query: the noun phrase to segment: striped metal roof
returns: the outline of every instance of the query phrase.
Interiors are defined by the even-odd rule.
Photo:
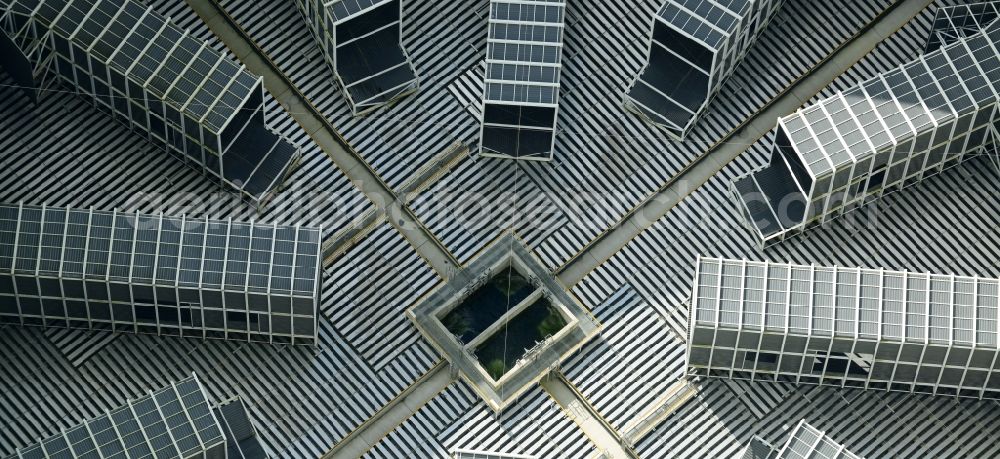
[[[72,412],[93,414],[193,368],[203,372],[205,388],[216,397],[242,395],[267,452],[282,457],[318,456],[433,364],[437,356],[399,318],[408,304],[438,280],[395,230],[383,224],[329,271],[322,295],[325,314],[317,350],[208,343],[140,336],[120,336],[87,356],[66,360],[63,343],[82,342],[13,327],[0,328],[0,360],[17,372],[0,383],[0,454],[31,442]],[[504,213],[465,218],[447,210],[445,193],[472,190],[496,202],[518,173],[521,192],[555,208],[554,227],[521,222],[521,233],[547,265],[556,267],[704,149],[704,140],[715,138],[758,107],[886,4],[857,0],[850,9],[815,0],[793,3],[778,16],[687,144],[672,144],[617,108],[619,100],[602,96],[637,72],[643,57],[634,49],[659,1],[633,3],[586,1],[567,3],[568,20],[566,79],[560,137],[553,166],[539,167],[467,160],[417,200],[418,215],[462,259],[467,259],[510,222]],[[659,340],[683,334],[693,261],[698,254],[848,265],[860,264],[994,276],[1000,274],[988,261],[996,259],[997,174],[988,161],[976,160],[884,201],[877,230],[853,226],[845,220],[762,253],[737,225],[724,184],[762,162],[767,146],[763,140],[573,289],[594,310],[628,281],[646,305],[635,312],[601,315],[610,333],[630,328]],[[829,414],[815,424],[857,453],[872,457],[956,456],[991,457],[1000,453],[987,427],[999,421],[995,404],[906,395],[714,381],[701,385],[697,398],[636,445],[642,457],[731,457],[756,432],[775,445],[785,441],[781,427],[803,418],[803,411]],[[388,114],[354,120],[289,1],[254,2],[225,1],[227,7],[391,185],[401,184],[435,152],[443,150],[456,139],[475,141],[475,117],[448,87],[476,80],[463,77],[481,61],[487,25],[472,1],[403,3],[412,19],[403,26],[408,47],[429,87]],[[212,216],[249,216],[253,212],[202,185],[198,175],[122,154],[145,147],[121,128],[63,123],[63,110],[83,118],[91,111],[74,98],[47,105],[38,118],[0,127],[0,145],[61,152],[68,148],[39,134],[54,128],[70,134],[74,155],[30,158],[2,155],[4,165],[15,170],[80,168],[82,176],[0,176],[10,200],[174,211],[189,205],[174,195],[178,189],[210,200]],[[431,401],[370,451],[369,457],[448,457],[454,449],[507,452],[544,457],[587,457],[595,448],[547,394],[533,390],[498,418],[459,382]],[[314,149],[292,180],[311,204],[279,203],[263,217],[280,222],[322,222],[329,235],[371,205]],[[831,87],[839,90],[915,56],[934,15],[930,9]],[[618,386],[631,385],[629,364],[661,357],[663,368],[679,368],[683,360],[659,355],[669,344],[629,349],[620,337],[601,357]],[[156,0],[150,4],[199,36],[211,37],[182,1]],[[592,396],[606,417],[626,420],[630,411],[621,405],[645,396],[638,392]],[[564,192],[566,182],[608,195],[595,205],[575,205]],[[293,139],[307,136],[285,116],[278,123]],[[575,380],[599,389],[601,376],[580,371]],[[5,98],[0,113],[14,112],[22,99]],[[41,408],[34,403],[42,393],[58,394],[54,402]],[[34,138],[12,140],[10,132],[36,132]],[[785,52],[788,59],[776,63],[768,56]],[[964,428],[942,429],[939,418]],[[608,300],[607,304],[640,304],[632,301]],[[926,441],[906,441],[919,433]],[[599,222],[590,227],[580,216]]]

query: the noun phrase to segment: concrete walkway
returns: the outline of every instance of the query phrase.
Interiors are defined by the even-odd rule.
[[[370,165],[349,145],[323,115],[319,112],[266,54],[252,40],[231,16],[214,0],[185,0],[189,5],[250,72],[263,77],[264,86],[344,173],[379,209],[384,209],[389,222],[401,233],[438,274],[445,278],[460,267],[458,261],[430,231],[419,221],[406,204],[378,175]]]
[[[447,364],[442,362],[437,365],[402,393],[383,407],[365,422],[334,446],[329,452],[322,456],[325,459],[355,459],[361,457],[387,434],[392,431],[450,385],[453,380]]]
[[[563,410],[567,417],[571,419],[591,441],[604,458],[611,459],[633,459],[638,457],[629,447],[625,446],[620,436],[582,396],[564,378],[561,374],[552,374],[540,380],[540,385],[557,403]]]
[[[778,118],[794,112],[876,47],[879,43],[893,34],[934,1],[932,0],[898,0],[852,38],[745,122],[686,167],[640,204],[615,225],[592,241],[579,253],[555,272],[564,285],[571,286],[579,282],[591,272],[610,258],[640,233],[649,227],[687,196],[706,182],[715,174],[776,126]]]
[[[697,394],[696,388],[686,379],[680,379],[671,386],[642,412],[623,426],[622,431],[622,439],[630,445],[636,445],[648,434]]]
[[[427,163],[400,186],[396,196],[402,196],[402,205],[409,205],[421,191],[428,188],[467,155],[469,147],[456,143],[437,155],[434,159]],[[345,227],[323,242],[323,267],[329,266],[340,256],[363,239],[376,227],[385,222],[386,213],[385,208],[370,208],[370,209],[358,217],[349,225]]]

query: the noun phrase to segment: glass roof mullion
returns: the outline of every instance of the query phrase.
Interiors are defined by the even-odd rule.
[[[65,38],[71,42],[75,41],[79,33],[83,30],[83,26],[87,23],[93,13],[98,10],[101,3],[100,1],[95,1],[83,15],[78,16],[79,20],[74,29],[66,34]],[[68,2],[68,5],[76,5],[81,2]],[[82,12],[81,10],[76,10]]]
[[[249,332],[251,332],[250,327],[250,310],[249,299],[250,283],[252,260],[254,241],[254,235],[255,221],[251,218],[248,239],[246,265],[246,269],[244,273],[244,285],[243,292],[245,304],[244,305],[247,316],[248,340],[250,340]],[[258,320],[258,329],[253,331],[259,333],[259,317]]]
[[[83,422],[82,425],[87,432],[89,439],[93,444],[95,449],[91,450],[96,453],[100,459],[106,459],[106,457],[100,449],[100,445],[97,444],[97,439],[93,431],[90,427],[91,422]]]
[[[11,264],[9,270],[10,274],[13,275],[16,269],[18,258],[18,247],[20,240],[20,230],[22,225],[23,211],[23,201],[18,203],[18,214],[15,227],[15,232]]]
[[[205,395],[205,390],[199,378],[196,373],[192,373],[192,377],[196,383],[197,391],[202,397],[207,407],[208,416],[211,416],[213,423],[216,428],[216,432],[222,434],[221,430],[218,428],[221,424],[218,418],[216,417],[215,412],[211,407]],[[226,440],[223,434],[220,439],[224,444]],[[207,450],[209,446],[215,446],[213,445],[208,445],[203,449]]]
[[[953,116],[956,120],[960,115],[953,105],[949,96],[941,85],[936,76],[932,71],[929,65],[922,55],[920,61],[927,72],[929,79],[935,86],[942,97]]]
[[[393,22],[383,25],[375,29],[369,31],[362,35],[356,36],[344,41],[335,43],[335,48],[339,48],[350,44],[355,42],[361,40],[368,38],[384,30],[395,28],[399,28],[401,25],[400,21],[393,21]]]
[[[214,109],[218,104],[222,98],[236,82],[236,78],[229,75],[228,81],[222,88],[207,108],[204,115],[198,120],[199,124],[203,124],[208,116],[213,113]],[[225,126],[218,127],[212,126],[218,130],[217,134],[221,134],[221,132]],[[216,66],[221,66],[221,60]]]
[[[896,94],[892,91],[892,87],[884,77],[884,74],[879,74],[878,78],[881,80],[886,89],[886,93],[890,96],[889,98],[903,118],[905,122],[909,127],[912,134],[915,136],[919,134],[919,132],[907,113],[906,110],[899,101]],[[890,128],[889,132],[892,132]]]
[[[981,61],[975,56],[975,54],[969,45],[967,41],[962,41],[962,43],[968,53],[972,58],[973,65],[975,65],[978,71],[984,76],[984,80],[993,92],[994,96],[997,100],[1000,100],[1000,81],[993,81],[990,76],[981,65]],[[984,41],[992,50],[993,47],[989,39],[985,39]],[[993,59],[998,59],[995,57],[999,54],[993,54]]]
[[[37,282],[40,275],[41,257],[43,246],[43,241],[45,233],[44,229],[45,223],[46,204],[42,204],[39,220],[39,227],[37,247],[35,258],[34,276]],[[41,292],[41,287],[39,283],[38,287]]]
[[[107,59],[107,62],[112,62],[116,56],[121,50],[128,40],[130,36],[136,33],[139,26],[144,23],[144,19],[151,13],[151,9],[147,8],[131,26],[129,30],[125,33],[121,40],[115,48],[110,54]],[[125,69],[124,75],[127,79],[129,69]]]
[[[176,453],[177,451],[178,458],[184,458],[183,452],[179,448],[176,438],[174,436],[170,426],[167,422],[166,416],[165,416],[159,403],[154,396],[153,391],[149,391],[149,398],[156,409],[160,419],[163,422],[164,430],[170,439],[170,443]]]
[[[127,406],[139,429],[138,432],[141,433],[146,445],[151,453],[155,453],[157,451],[152,444],[150,440],[150,435],[146,431],[144,426],[135,410],[132,400],[127,400]],[[123,448],[126,453],[129,457],[133,457],[131,453],[128,449]],[[111,419],[113,425],[116,425],[116,432],[117,430],[117,421]],[[118,437],[121,437],[120,432]]]
[[[262,81],[262,77],[256,77],[256,79],[252,86],[248,88],[248,91],[245,97],[243,97],[237,105],[233,107],[228,107],[231,111],[223,124],[219,128],[220,134],[238,114],[240,110],[245,110],[244,106],[248,100],[252,97],[255,90],[259,88],[263,93]],[[220,95],[220,99],[216,101],[215,106],[218,106],[219,101],[221,101],[221,93]],[[237,78],[232,78],[233,83],[237,81]],[[245,70],[245,67],[241,65],[241,70]]]
[[[87,230],[84,243],[84,247],[82,263],[82,270],[81,279],[87,280],[88,275],[87,263],[89,256],[89,248],[92,235],[93,226],[92,222],[93,216],[93,207],[89,207],[88,211]],[[93,327],[93,321],[89,307],[86,307],[87,313],[88,326]],[[84,298],[85,302],[89,302],[89,296],[85,285],[84,292]]]
[[[820,103],[816,105],[818,107],[818,111],[822,113],[826,121],[830,126],[829,131],[831,131],[842,146],[844,151],[850,156],[852,164],[852,169],[857,164],[858,159],[851,150],[849,145],[841,134],[837,128],[837,124],[835,118],[834,120],[824,103]],[[825,145],[820,144],[820,139],[816,135],[816,140],[818,145],[825,150]]]
[[[724,36],[730,36],[729,32],[720,28],[716,25],[707,20],[695,12],[689,9],[684,5],[678,2],[672,0],[668,0],[670,4],[671,4],[688,15],[692,18],[697,20],[702,25],[706,26]],[[674,26],[669,23],[661,16],[658,14],[654,16],[666,24],[672,26]],[[695,40],[702,41],[702,40],[696,37],[690,36],[691,35],[684,30],[684,34]]]
[[[140,85],[148,92],[152,93],[150,86],[151,82],[158,77],[166,81],[160,73],[164,68],[180,45],[184,38],[188,36],[186,30],[183,35],[177,40],[167,49],[163,58],[151,72],[149,78]],[[158,97],[164,105],[172,105],[167,96],[168,91],[164,90]],[[182,76],[182,72],[178,72],[177,76],[168,82],[168,88]],[[137,61],[143,60],[141,56]],[[156,41],[155,37],[151,43]]]
[[[936,129],[938,123],[933,114],[927,105],[918,88],[908,71],[903,67],[901,73],[901,74],[906,80],[909,85],[913,90],[912,94],[919,106],[927,116],[930,121],[932,127]],[[922,125],[923,129],[918,132],[918,135],[926,131],[928,128]],[[917,128],[914,124],[915,129]]]
[[[195,103],[197,97],[211,79],[210,79],[213,74],[219,67],[223,60],[227,59],[223,54],[214,54],[217,58],[214,63],[210,67],[207,74],[204,77],[201,82],[192,93],[192,95],[182,108],[183,111],[188,112],[192,103]],[[208,107],[205,107],[205,114],[209,112]],[[203,119],[205,115],[201,115],[201,119]]]
[[[867,88],[863,84],[858,87],[864,97],[865,102],[867,102],[868,106],[886,135],[893,146],[897,145],[898,141],[892,133],[882,115],[879,111]]]
[[[110,30],[112,24],[116,23],[118,19],[126,10],[124,3],[115,13],[110,19],[107,24],[104,24],[104,27],[99,34],[96,35],[94,40],[91,44],[86,51],[87,51],[88,55],[92,53],[94,46],[101,41],[101,40]],[[110,61],[110,56],[108,58]]]
[[[840,92],[834,97],[839,97],[839,99],[843,105],[845,113],[847,113],[850,118],[854,123],[857,128],[857,132],[864,141],[867,144],[872,155],[876,154],[877,150],[874,145],[857,116],[844,96],[842,92]],[[848,147],[850,150],[850,145]]]
[[[980,104],[975,97],[966,84],[965,79],[960,73],[958,68],[952,59],[945,50],[942,50],[941,55],[944,59],[949,69],[954,72],[955,77],[965,94],[973,105],[975,110],[980,109]],[[958,43],[964,43],[964,40],[959,40]],[[955,48],[949,47],[950,50]]]
[[[226,227],[225,246],[223,250],[222,269],[221,267],[222,278],[220,284],[220,290],[224,291],[228,289],[227,285],[229,254],[229,248],[232,243],[232,218],[230,216],[226,222]],[[228,313],[229,309],[226,303],[226,296],[222,294],[222,304],[225,311],[223,316],[224,322],[225,335],[228,340],[229,334]]]
[[[132,302],[135,303],[135,299],[131,291],[131,287],[134,283],[133,279],[134,269],[136,263],[135,259],[137,252],[137,245],[140,223],[139,224],[140,215],[137,209],[134,214],[132,233],[133,234],[131,246],[130,260],[128,268],[128,283],[130,287],[130,297],[132,298]]]
[[[165,100],[173,89],[183,80],[192,75],[189,71],[195,62],[199,59],[201,51],[208,45],[206,41],[196,40],[202,43],[193,54],[193,56],[190,61],[186,63],[183,69],[179,71],[178,76],[168,87],[164,93]],[[200,85],[193,81],[196,87],[188,96],[187,100],[182,103],[178,103],[178,110],[183,113],[184,109],[195,96]],[[190,35],[185,34],[177,43],[178,47],[182,40]],[[202,85],[207,78],[207,75],[201,77]],[[165,62],[172,56],[168,56]]]
[[[122,440],[122,436],[118,428],[117,423],[111,416],[110,410],[104,410],[104,416],[107,420],[115,434],[111,441],[102,445],[98,445],[98,450],[102,446],[112,444],[110,443],[115,443],[121,446],[121,451],[129,458],[133,458],[133,457],[126,447]],[[144,432],[143,435],[145,439]]]
[[[274,261],[275,250],[278,228],[276,221],[272,223],[270,243],[270,249],[268,267],[268,274],[266,282],[268,316],[267,319],[269,323],[269,331],[268,335],[269,343],[273,343],[274,330],[273,323],[273,311],[271,302],[272,296],[272,285]]]
[[[164,29],[168,28],[169,22],[167,21],[161,21],[164,23],[157,30],[153,37],[141,37],[145,39],[145,45],[139,52],[135,59],[124,72],[125,78],[144,87],[146,82],[139,82],[132,76],[132,71],[146,53],[146,52],[154,43],[156,38],[162,35]],[[133,33],[138,32],[138,28],[144,23],[138,22],[132,25],[132,33],[130,33],[123,42],[124,44]],[[155,75],[155,70],[151,75]]]
[[[201,258],[198,263],[199,271],[198,282],[199,294],[203,297],[204,285],[204,266],[206,258],[206,254],[208,243],[208,229],[211,222],[206,214],[203,224],[202,245],[201,250],[202,248]],[[202,324],[205,325],[204,318],[204,307],[200,308],[202,315]]]
[[[202,451],[207,451],[207,447],[203,438],[201,430],[196,427],[190,415],[189,408],[184,401],[177,388],[177,384],[172,382],[170,387],[176,397],[177,400],[181,406],[181,411],[190,424]],[[198,385],[198,389],[203,390],[199,381],[197,381],[197,377],[195,376]]]
[[[344,17],[338,17],[334,12],[329,15],[333,18],[334,26],[338,25],[346,21],[365,14],[373,10],[390,2],[392,0],[383,0],[379,1],[372,1],[371,5],[356,11],[350,11],[348,8],[348,14]],[[332,1],[325,4],[325,8],[329,9],[338,3],[343,3],[344,0],[339,1]]]
[[[291,272],[291,284],[289,290],[289,296],[293,303],[291,313],[293,316],[297,316],[294,309],[294,297],[296,293],[295,283],[298,271],[297,262],[299,254],[299,241],[300,227],[296,224],[294,232],[294,241],[292,247]],[[294,322],[293,320],[291,332],[293,336],[297,334],[294,326]]]
[[[155,303],[159,306],[159,300],[156,287],[160,284],[158,277],[158,270],[160,262],[160,252],[163,229],[164,219],[162,209],[159,214],[159,220],[157,226],[156,242],[151,277],[151,285],[153,285],[153,298]],[[157,333],[161,333],[161,325],[159,317],[159,311],[157,307],[156,316]],[[178,250],[178,261],[180,253]]]
[[[833,175],[839,172],[839,166],[834,164],[826,148],[813,130],[810,122],[805,117],[801,111],[800,111],[795,114],[801,119],[804,128],[816,146],[816,150],[822,155],[822,157],[830,167],[830,171]]]
[[[978,330],[979,314],[979,288],[980,280],[978,277],[972,279],[972,295],[971,320],[972,318],[971,327],[971,338],[973,349],[979,346]],[[967,373],[968,365],[966,367],[965,373]],[[963,374],[963,382],[965,378],[965,374]]]
[[[69,217],[71,213],[68,208],[64,210],[65,215],[63,225],[62,245],[61,249],[58,272],[58,276],[61,280],[63,278],[65,271],[64,267],[66,250],[68,245],[67,241],[69,224]]]
[[[906,116],[907,120],[913,128],[913,130],[918,136],[928,130],[927,123],[917,125],[912,121],[925,114],[930,121],[930,125],[936,128],[937,122],[920,93],[917,89],[917,85],[910,76],[910,72],[906,71],[906,67],[901,67],[899,75],[906,80],[905,87],[901,89],[904,92],[912,90],[910,93],[916,102],[912,106],[921,112],[915,117]],[[901,95],[896,93],[895,88],[890,88],[895,97]]]

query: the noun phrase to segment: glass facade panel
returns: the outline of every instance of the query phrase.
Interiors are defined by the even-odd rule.
[[[161,327],[182,328],[185,334],[200,336],[206,326],[226,331],[226,320],[220,315],[210,315],[204,326],[201,322],[201,307],[245,310],[249,308],[264,314],[294,315],[304,324],[316,321],[321,256],[320,229],[156,216],[121,212],[0,204],[0,254],[5,254],[6,271],[13,267],[12,275],[0,276],[0,297],[9,298],[4,303],[16,306],[0,308],[0,316],[5,323],[35,324],[34,318],[46,317],[45,326],[95,328],[113,320],[118,331],[134,331],[136,323],[151,325],[153,329],[138,328],[139,332],[178,334]],[[297,344],[313,344],[316,332],[315,325],[289,327],[279,334]],[[254,332],[275,335],[256,313],[251,321],[245,314],[233,322],[235,332],[246,333],[250,323]],[[257,292],[248,304],[247,293]],[[248,339],[224,334],[227,339]],[[34,269],[41,263],[48,267],[44,270]],[[78,319],[67,324],[66,319]]]
[[[35,47],[32,32],[51,30],[54,39],[40,42],[42,48],[21,50],[40,65],[53,56],[61,83],[98,102],[98,107],[111,112],[114,117],[191,164],[197,165],[240,191],[242,197],[257,207],[263,206],[300,155],[298,148],[276,134],[264,125],[262,104],[263,92],[261,80],[231,62],[220,53],[137,1],[131,0],[45,0],[27,19],[28,25],[19,29],[13,41],[19,46]],[[271,168],[276,164],[282,165],[277,176],[253,177],[248,173],[237,180],[224,176],[202,154],[203,150],[234,157],[251,164],[247,170],[252,171],[262,165]],[[216,135],[228,129],[243,133],[243,142],[230,142],[221,150],[216,137],[200,135],[203,130]],[[257,113],[235,127],[239,113]],[[140,275],[147,279],[152,275],[144,270]],[[224,60],[230,65],[216,65]]]
[[[409,56],[402,45],[401,0],[396,0],[296,0],[296,4],[308,28],[319,44],[326,61],[332,69],[355,115],[361,115],[369,113],[391,104],[416,91],[418,87],[418,76]]]
[[[856,387],[887,387],[898,390],[980,397],[986,387],[985,370],[996,370],[996,279],[859,268],[821,267],[750,261],[705,258],[699,260],[691,312],[688,372],[693,375],[767,380],[774,371],[791,381],[841,386],[850,379]],[[774,339],[760,339],[759,307],[747,297],[749,286],[759,281],[768,284],[768,295],[776,305],[765,308],[763,322],[776,324],[766,336]],[[749,272],[767,273],[763,280],[751,279]],[[739,355],[755,361],[754,365],[744,364]],[[971,342],[975,330],[979,344]],[[770,351],[776,356],[760,360]],[[973,367],[984,371],[967,373]]]

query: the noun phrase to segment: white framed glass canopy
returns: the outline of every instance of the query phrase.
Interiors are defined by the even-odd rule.
[[[691,300],[687,359],[688,375],[697,376],[815,384],[981,398],[1000,398],[1000,374],[997,320],[999,279],[869,268],[832,267],[713,258],[698,259]]]

